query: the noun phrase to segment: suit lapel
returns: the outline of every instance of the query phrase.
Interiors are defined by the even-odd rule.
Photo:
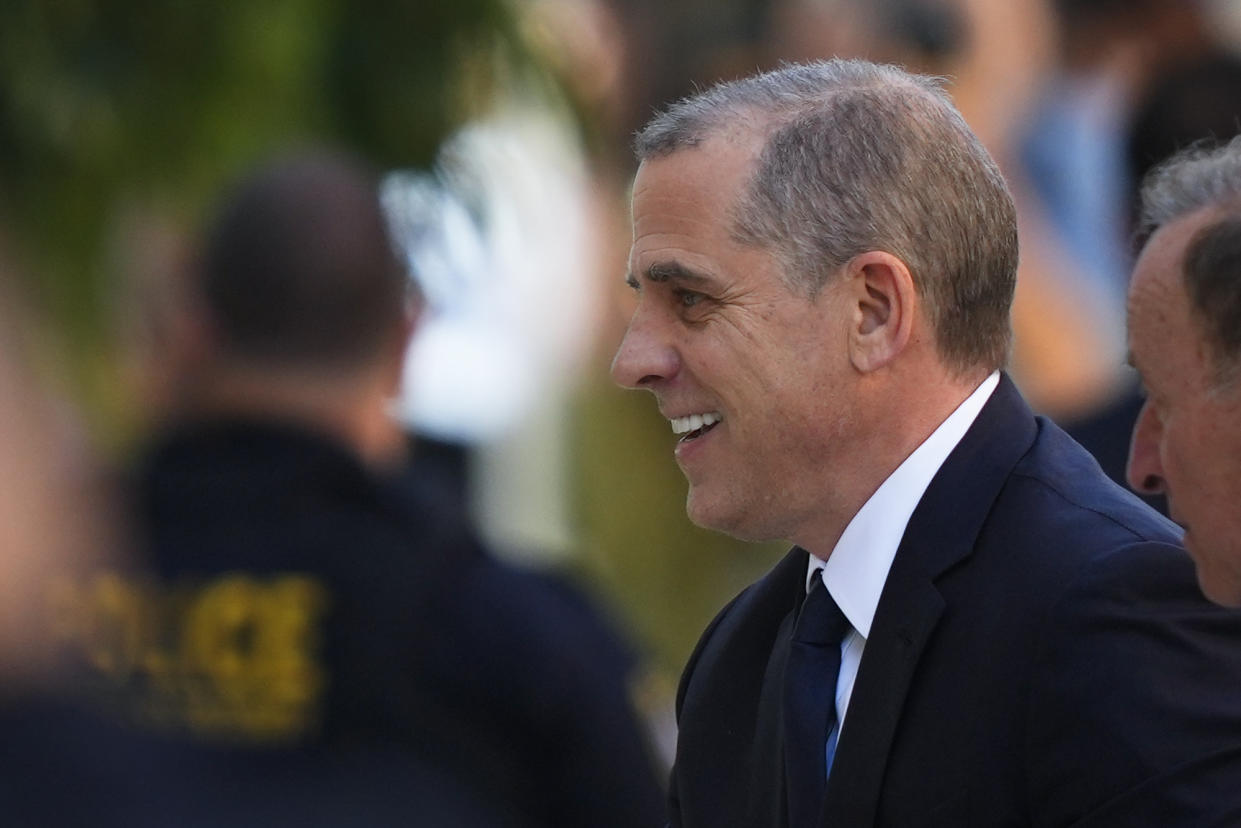
[[[781,824],[784,792],[779,705],[782,673],[791,632],[791,620],[798,604],[803,600],[808,554],[795,547],[762,579],[740,595],[705,632],[687,666],[678,695],[679,731],[674,796],[683,802],[680,825],[743,827]]]
[[[896,586],[890,578],[880,605],[900,602],[901,612],[877,615],[868,639],[839,741],[825,799],[825,813],[831,817],[824,823],[837,826],[874,824],[888,756],[904,703],[919,658],[944,609],[943,598],[928,580],[913,580]]]
[[[779,826],[787,824],[787,804],[785,794],[785,784],[783,709],[783,683],[797,609],[786,615],[780,626],[767,666],[760,696],[753,748],[755,760],[752,771],[756,780],[755,794],[750,801],[746,825],[760,825]]]
[[[935,582],[942,573],[969,557],[990,507],[1015,464],[1031,445],[1037,432],[1034,418],[1010,380],[1005,375],[973,425],[939,470],[910,519],[885,584],[866,645],[839,742],[825,798],[824,825],[873,825],[876,821],[887,761],[917,664],[946,606]]]

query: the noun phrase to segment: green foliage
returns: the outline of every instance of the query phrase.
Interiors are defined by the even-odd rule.
[[[324,65],[323,88],[332,111],[327,113],[343,140],[368,149],[374,159],[390,167],[424,166],[430,162],[445,133],[445,127],[457,124],[483,107],[493,86],[485,76],[493,66],[490,58],[499,47],[516,43],[512,20],[497,0],[456,0],[434,3],[399,0],[369,0],[363,3],[337,3],[330,47]]]
[[[0,213],[23,256],[37,296],[64,328],[79,371],[106,345],[105,296],[110,281],[104,253],[118,210],[131,203],[154,204],[191,223],[196,222],[220,185],[261,156],[289,144],[327,141],[354,150],[383,166],[426,166],[442,139],[467,115],[485,106],[499,62],[492,55],[519,63],[527,58],[504,0],[257,0],[244,3],[207,3],[182,0],[7,0],[0,5]]]

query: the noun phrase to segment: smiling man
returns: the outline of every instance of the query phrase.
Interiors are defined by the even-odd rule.
[[[628,281],[638,294],[636,310],[612,367],[619,384],[652,392],[677,436],[675,456],[689,483],[687,509],[692,521],[745,539],[793,541],[787,557],[719,613],[689,660],[678,695],[679,741],[669,803],[673,826],[1154,826],[1236,824],[1241,812],[1241,682],[1241,618],[1202,601],[1175,527],[1107,480],[1089,456],[1049,422],[1033,416],[1003,371],[1018,253],[1013,202],[997,168],[935,81],[865,62],[831,61],[783,69],[714,88],[670,107],[639,134]]]
[[[1168,494],[1171,516],[1185,528],[1184,542],[1197,567],[1199,582],[1206,595],[1216,602],[1241,608],[1241,512],[1236,505],[1241,493],[1241,141],[1212,150],[1195,149],[1175,157],[1153,173],[1143,189],[1143,223],[1149,237],[1134,271],[1129,302],[1131,360],[1142,377],[1148,397],[1135,427],[1129,465],[1130,482],[1138,491]]]

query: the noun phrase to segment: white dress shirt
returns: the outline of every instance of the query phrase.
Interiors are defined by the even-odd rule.
[[[880,486],[850,521],[826,562],[811,554],[806,583],[819,572],[826,587],[850,623],[852,628],[842,641],[842,659],[835,695],[837,723],[827,742],[829,762],[849,705],[856,676],[884,584],[910,517],[936,473],[970,427],[998,384],[999,374],[995,371],[940,425]]]

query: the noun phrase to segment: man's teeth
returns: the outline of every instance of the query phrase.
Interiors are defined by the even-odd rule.
[[[672,418],[670,421],[673,432],[678,435],[685,434],[712,425],[721,421],[723,417],[715,411],[702,414],[695,414],[684,417]]]

